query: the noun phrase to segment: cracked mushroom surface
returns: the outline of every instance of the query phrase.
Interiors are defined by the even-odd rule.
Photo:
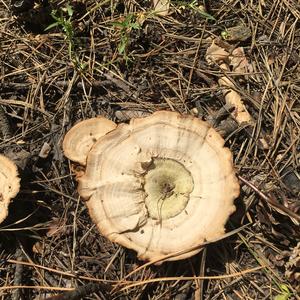
[[[8,213],[8,207],[11,199],[16,196],[19,191],[20,186],[17,168],[15,164],[11,160],[0,154],[0,223],[5,219]]]
[[[131,120],[129,124],[119,124],[116,128],[97,140],[87,155],[85,174],[78,179],[79,183],[78,192],[85,200],[91,216],[102,234],[111,240],[136,251],[140,259],[154,261],[167,255],[166,261],[186,258],[199,252],[202,243],[221,237],[224,232],[224,226],[229,216],[235,209],[233,202],[239,193],[239,185],[234,172],[231,153],[224,145],[224,141],[220,135],[206,123],[191,116],[183,116],[175,112],[159,111],[148,117]]]

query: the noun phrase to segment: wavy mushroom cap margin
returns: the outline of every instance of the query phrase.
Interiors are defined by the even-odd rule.
[[[239,185],[233,168],[232,155],[229,149],[224,147],[224,139],[206,123],[191,116],[183,116],[175,112],[159,111],[148,117],[131,120],[129,124],[119,124],[116,128],[99,138],[91,148],[87,155],[85,174],[79,180],[78,192],[85,200],[91,216],[101,233],[112,241],[134,250],[138,253],[138,257],[143,260],[155,261],[168,255],[167,260],[176,260],[189,257],[199,252],[202,243],[221,237],[224,233],[224,226],[231,213],[235,211],[234,200],[239,194]]]
[[[16,196],[19,191],[20,187],[20,180],[18,176],[18,172],[17,167],[11,160],[4,156],[0,154],[0,223],[7,217],[9,204],[12,198]]]
[[[71,128],[66,134],[64,138],[62,146],[63,150],[65,156],[74,162],[76,162],[83,166],[87,165],[86,164],[86,159],[89,152],[94,143],[102,136],[116,128],[117,125],[114,122],[103,117],[97,117],[85,120],[78,123]]]

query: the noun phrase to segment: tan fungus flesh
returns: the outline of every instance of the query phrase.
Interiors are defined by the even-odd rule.
[[[224,141],[220,135],[206,123],[191,116],[182,116],[175,112],[159,111],[148,117],[134,119],[128,124],[121,124],[115,129],[98,139],[88,154],[85,174],[79,178],[79,185],[78,190],[81,196],[87,200],[86,204],[93,220],[97,225],[101,233],[111,240],[136,251],[140,259],[147,260],[152,260],[181,251],[180,255],[175,255],[167,260],[174,260],[186,258],[199,252],[198,246],[202,243],[222,236],[224,232],[224,225],[230,215],[235,209],[233,202],[239,193],[239,185],[233,169],[232,156],[230,150],[223,147]],[[156,168],[161,168],[156,173]]]
[[[9,159],[4,156],[0,154],[0,223],[5,219],[8,213],[8,208],[11,198],[15,197],[18,192],[20,187],[18,174],[16,165]]]
[[[115,128],[117,125],[113,122],[103,117],[98,117],[82,121],[78,123],[69,130],[65,136],[63,143],[63,147],[64,155],[71,160],[78,163],[82,165],[86,165],[86,157],[92,146],[98,139]]]

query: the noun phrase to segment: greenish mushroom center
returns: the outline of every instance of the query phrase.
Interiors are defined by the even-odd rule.
[[[164,159],[154,158],[151,164],[147,168],[147,172],[144,178],[145,179],[144,188],[146,194],[145,203],[150,217],[156,220],[164,220],[176,216],[184,210],[189,200],[189,196],[195,186],[190,172],[180,163],[172,159]]]

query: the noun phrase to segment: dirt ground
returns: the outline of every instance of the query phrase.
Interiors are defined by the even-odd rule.
[[[21,179],[21,190],[9,207],[9,215],[0,226],[0,299],[7,299],[245,299],[274,299],[278,300],[299,299],[300,287],[300,100],[300,3],[296,0],[274,0],[172,1],[167,16],[160,16],[153,10],[152,1],[89,1],[38,1],[12,1],[0,0],[0,152],[14,160],[18,166]],[[113,243],[99,234],[76,190],[76,185],[70,162],[63,155],[61,144],[65,133],[78,121],[100,115],[119,123],[126,122],[132,117],[147,115],[158,110],[170,110],[193,115],[209,122],[220,131],[233,154],[235,169],[241,185],[241,194],[235,202],[237,209],[226,225],[229,237],[209,245],[192,258],[176,262],[166,262],[159,266],[146,265],[137,259],[135,253]],[[228,107],[219,79],[224,76],[229,78],[252,118],[251,122],[237,122],[234,107]],[[236,48],[242,49],[242,68],[231,63],[226,71],[218,63],[207,61],[207,50],[213,42],[231,55]]]

